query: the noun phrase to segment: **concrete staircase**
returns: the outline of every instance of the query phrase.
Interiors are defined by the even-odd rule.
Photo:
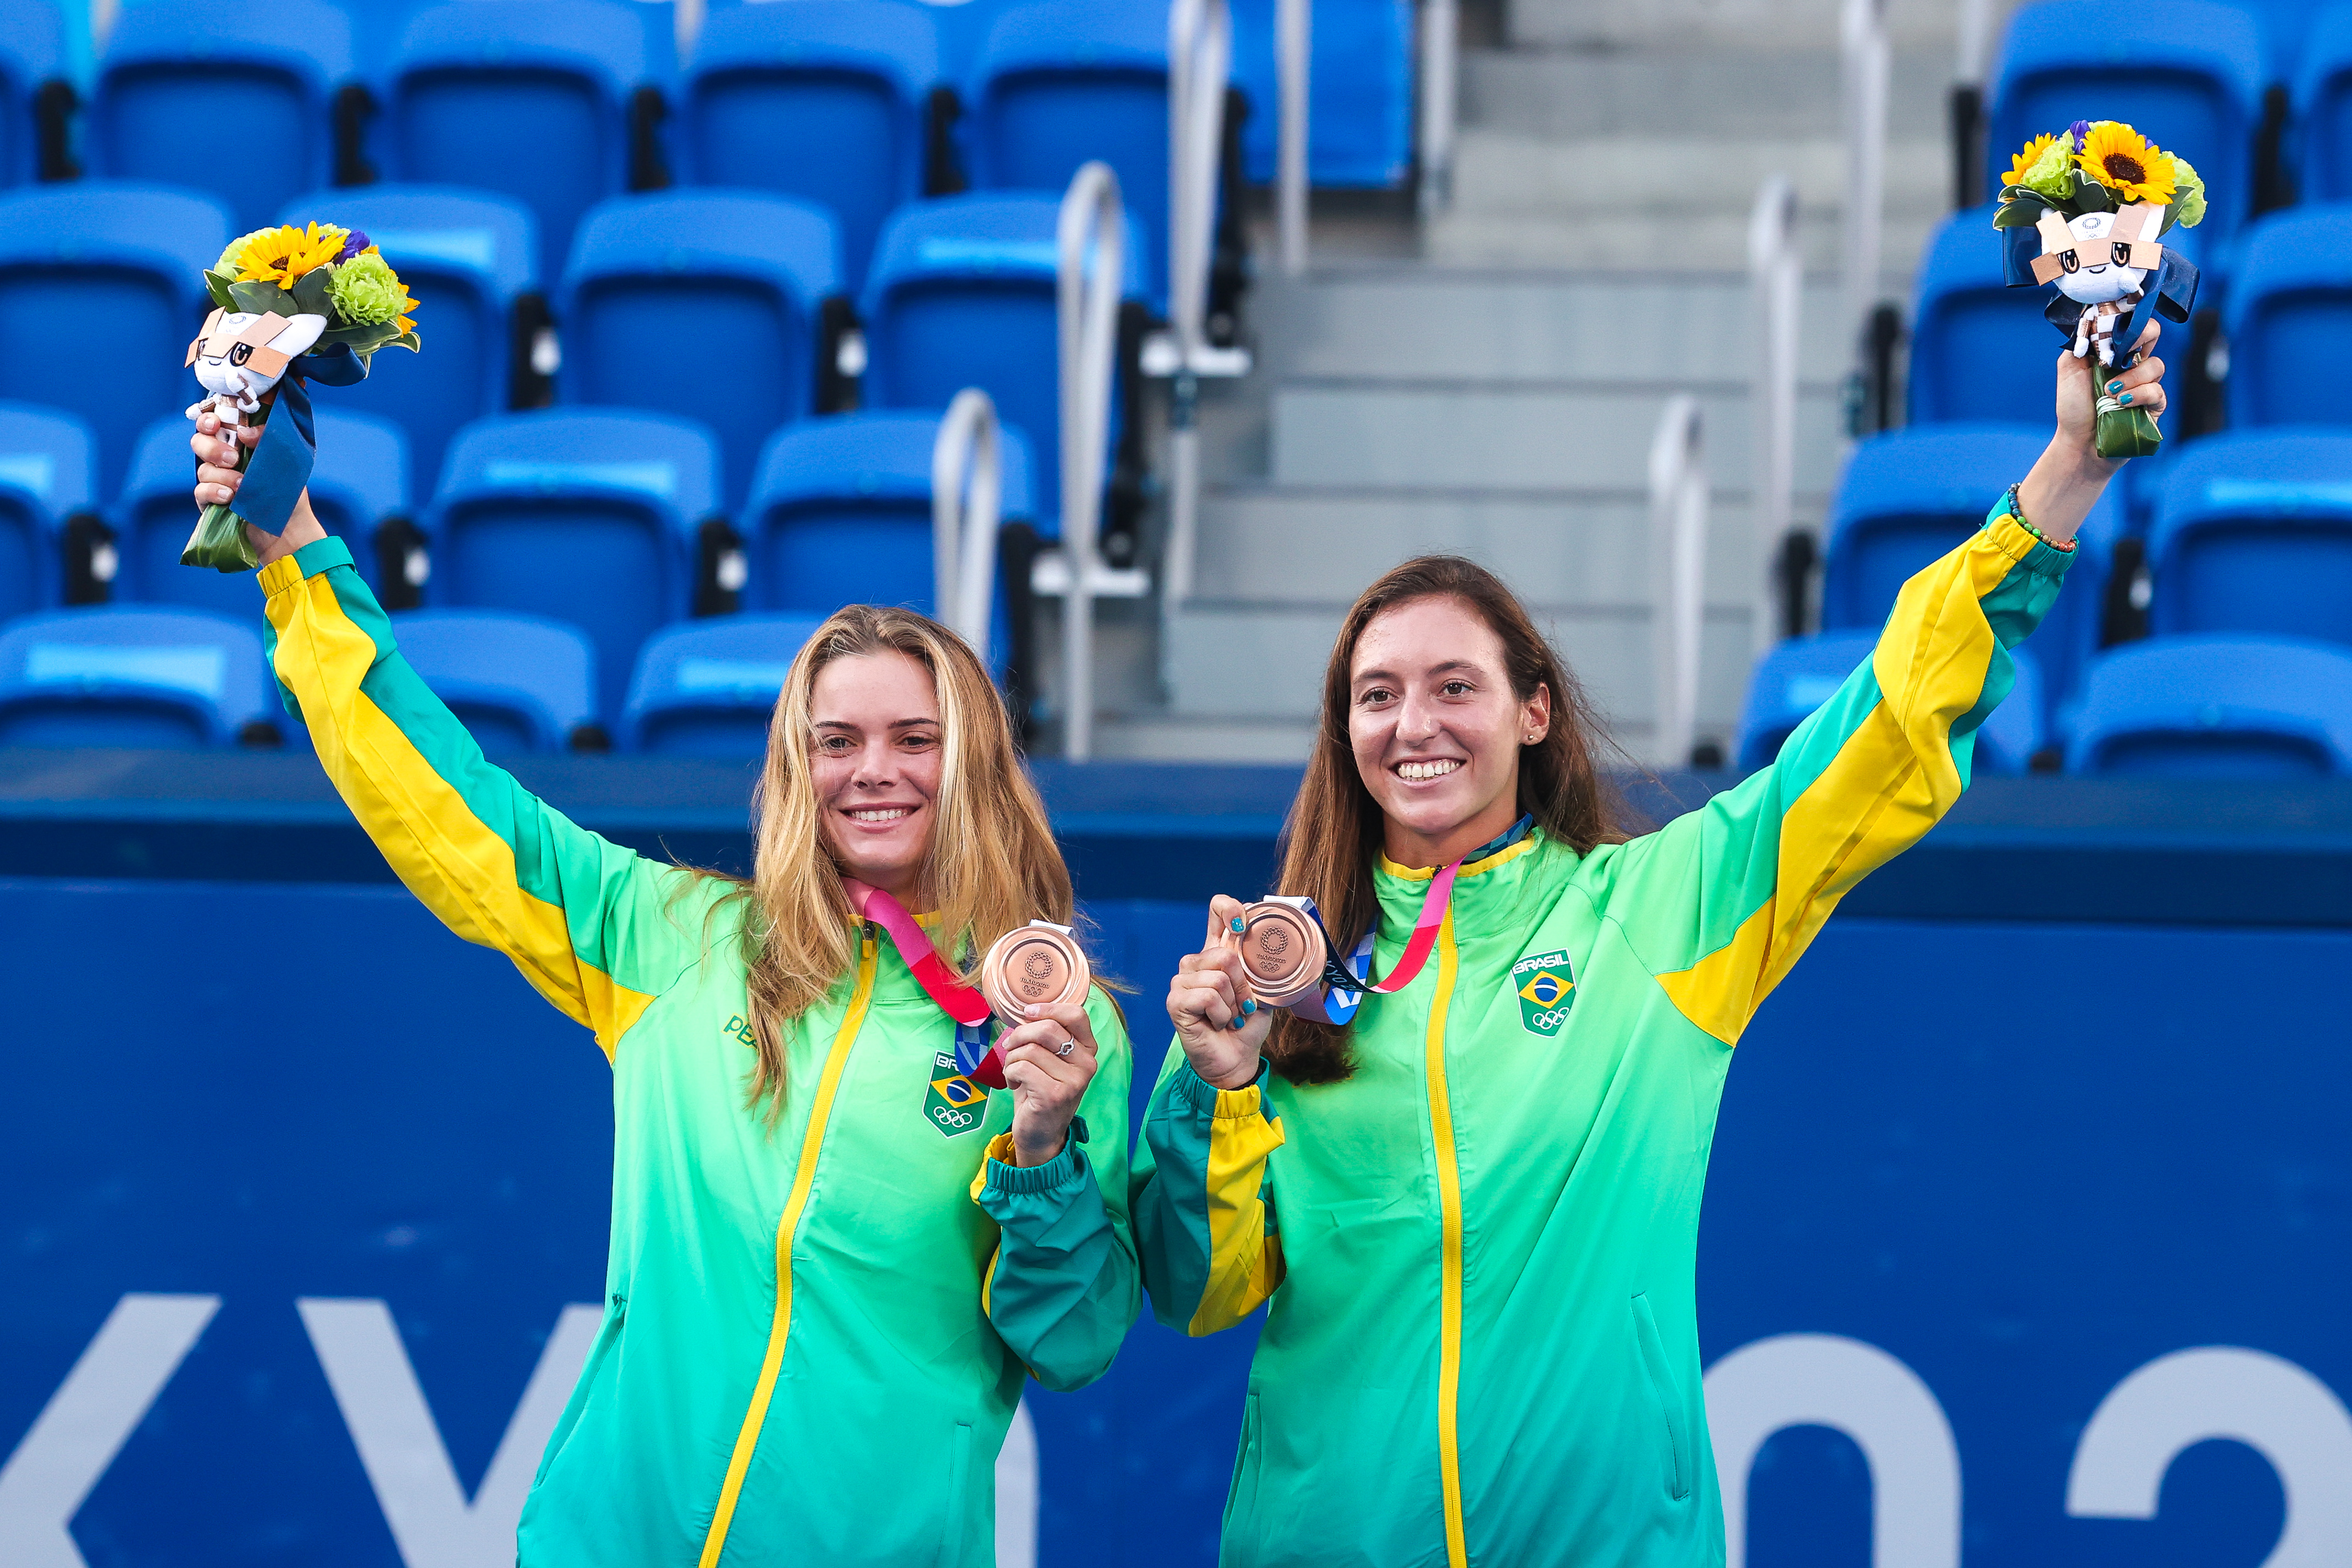
[[[1665,400],[1685,390],[1701,398],[1712,490],[1699,719],[1702,739],[1729,740],[1745,688],[1759,551],[1749,525],[1748,380],[1756,353],[1745,254],[1748,211],[1763,177],[1784,170],[1799,186],[1807,262],[1797,471],[1799,521],[1818,522],[1835,479],[1843,382],[1854,355],[1832,276],[1842,182],[1833,7],[1827,0],[1518,0],[1505,45],[1465,53],[1459,173],[1452,208],[1423,226],[1403,201],[1318,201],[1314,270],[1297,280],[1274,274],[1269,232],[1250,307],[1259,360],[1253,377],[1208,389],[1202,416],[1206,479],[1194,595],[1183,605],[1113,611],[1105,627],[1107,668],[1097,749],[1108,755],[1273,761],[1303,758],[1312,735],[1321,669],[1345,607],[1380,573],[1415,552],[1456,551],[1499,571],[1527,598],[1628,752],[1649,762],[1653,697],[1646,456]],[[1944,109],[1951,46],[1899,47],[1892,109],[1884,294],[1906,300],[1920,247],[1949,202]],[[1706,13],[1676,34],[1675,7]]]

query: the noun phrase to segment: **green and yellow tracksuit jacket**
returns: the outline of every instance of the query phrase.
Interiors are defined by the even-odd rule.
[[[1703,1184],[1726,1068],[1743,1027],[1856,880],[1922,837],[1966,785],[1975,730],[2014,682],[2009,653],[2053,603],[2067,558],[2019,527],[2003,506],[1977,535],[1906,584],[1872,658],[1790,738],[1777,763],[1652,835],[1582,855],[1537,832],[1462,867],[1433,956],[1419,979],[1357,1015],[1351,1079],[1305,1088],[1267,1074],[1239,1090],[1215,1090],[1171,1047],[1150,1103],[1137,1157],[1133,1208],[1145,1279],[1160,1321],[1197,1335],[1220,1331],[1270,1302],[1251,1374],[1223,1534],[1225,1567],[1678,1568],[1723,1563],[1726,1547],[1703,1403],[1693,1276]],[[1433,873],[1379,863],[1379,971],[1397,962]]]
[[[773,1128],[744,1100],[754,1056],[738,933],[744,906],[726,884],[649,861],[567,821],[493,765],[394,649],[391,623],[331,538],[262,571],[272,665],[331,778],[404,883],[461,937],[501,950],[558,1009],[593,1030],[614,1069],[615,1158],[605,1318],[521,1516],[520,1563],[558,1568],[849,1563],[933,1566],[993,1563],[993,1463],[1028,1374],[1058,1390],[1086,1384],[1107,1369],[1139,1304],[1126,1207],[1126,1110],[1131,1060],[1121,1018],[1098,991],[1089,1002],[1100,1064],[1063,1154],[1033,1169],[1010,1164],[1011,1095],[989,1095],[955,1072],[951,1023],[870,925],[855,971],[788,1030],[786,1105]]]

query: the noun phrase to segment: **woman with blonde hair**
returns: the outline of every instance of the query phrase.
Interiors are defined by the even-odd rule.
[[[2117,467],[2094,449],[2095,390],[2160,413],[2162,362],[2150,359],[2096,390],[2083,361],[2061,356],[2052,443],[1969,539],[1904,585],[1874,653],[1759,773],[1658,831],[1629,837],[1599,769],[1600,729],[1569,673],[1501,579],[1458,557],[1410,560],[1371,584],[1345,619],[1325,674],[1321,726],[1289,825],[1281,886],[1315,906],[1213,901],[1204,950],[1183,960],[1167,997],[1177,1037],[1147,1110],[1132,1200],[1143,1272],[1160,1320],[1200,1335],[1269,1306],[1250,1378],[1223,1540],[1227,1567],[1700,1568],[1727,1559],[1703,1397],[1694,1283],[1700,1201],[1726,1070],[1744,1028],[1852,886],[1928,831],[1968,784],[1975,731],[2015,682],[2011,653],[2053,604],[2080,524]]]
[[[282,537],[256,533],[272,667],[332,782],[405,884],[461,937],[503,951],[549,1001],[593,1030],[614,1073],[615,1161],[605,1318],[523,1509],[520,1563],[641,1568],[756,1563],[981,1565],[993,1561],[993,1464],[1028,1375],[1056,1390],[1088,1383],[1108,1366],[1139,1302],[1125,1204],[1129,1040],[1107,994],[1033,1005],[994,1041],[1007,1093],[982,1088],[971,991],[954,967],[1036,918],[1068,925],[1072,886],[986,670],[955,635],[914,612],[851,605],[824,622],[794,661],[773,715],[761,783],[753,875],[746,884],[651,861],[577,826],[494,766],[395,650],[394,626],[305,499]],[[229,501],[241,478],[209,415],[195,436],[199,503]]]

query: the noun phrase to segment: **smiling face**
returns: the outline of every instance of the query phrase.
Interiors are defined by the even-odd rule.
[[[1523,700],[1510,690],[1503,641],[1467,602],[1449,595],[1412,600],[1385,610],[1365,626],[1349,664],[1349,735],[1359,774],[1383,815],[1383,844],[1390,859],[1412,868],[1444,865],[1508,828],[1516,817],[1520,748],[1547,733],[1551,694],[1540,685]]]
[[[917,885],[928,851],[943,769],[942,727],[936,689],[929,672],[913,657],[889,650],[835,658],[817,673],[811,689],[811,775],[819,805],[824,839],[848,876],[907,900],[921,900],[924,890]]]
[[[2123,265],[2116,259],[2116,214],[2104,212],[2086,213],[2069,221],[2067,226],[2074,240],[2075,268],[2055,279],[2059,290],[2068,298],[2085,304],[2101,304],[2116,300],[2138,289],[2146,277],[2146,269]]]

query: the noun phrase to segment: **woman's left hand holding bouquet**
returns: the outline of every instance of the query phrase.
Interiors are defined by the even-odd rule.
[[[264,431],[259,426],[242,425],[225,434],[218,417],[208,412],[199,416],[190,445],[200,464],[194,497],[199,506],[229,505],[245,476],[236,465],[239,457],[231,440],[248,447],[259,441]],[[313,512],[305,489],[283,533],[273,535],[247,523],[245,535],[258,556],[257,565],[263,566],[327,535]]]

